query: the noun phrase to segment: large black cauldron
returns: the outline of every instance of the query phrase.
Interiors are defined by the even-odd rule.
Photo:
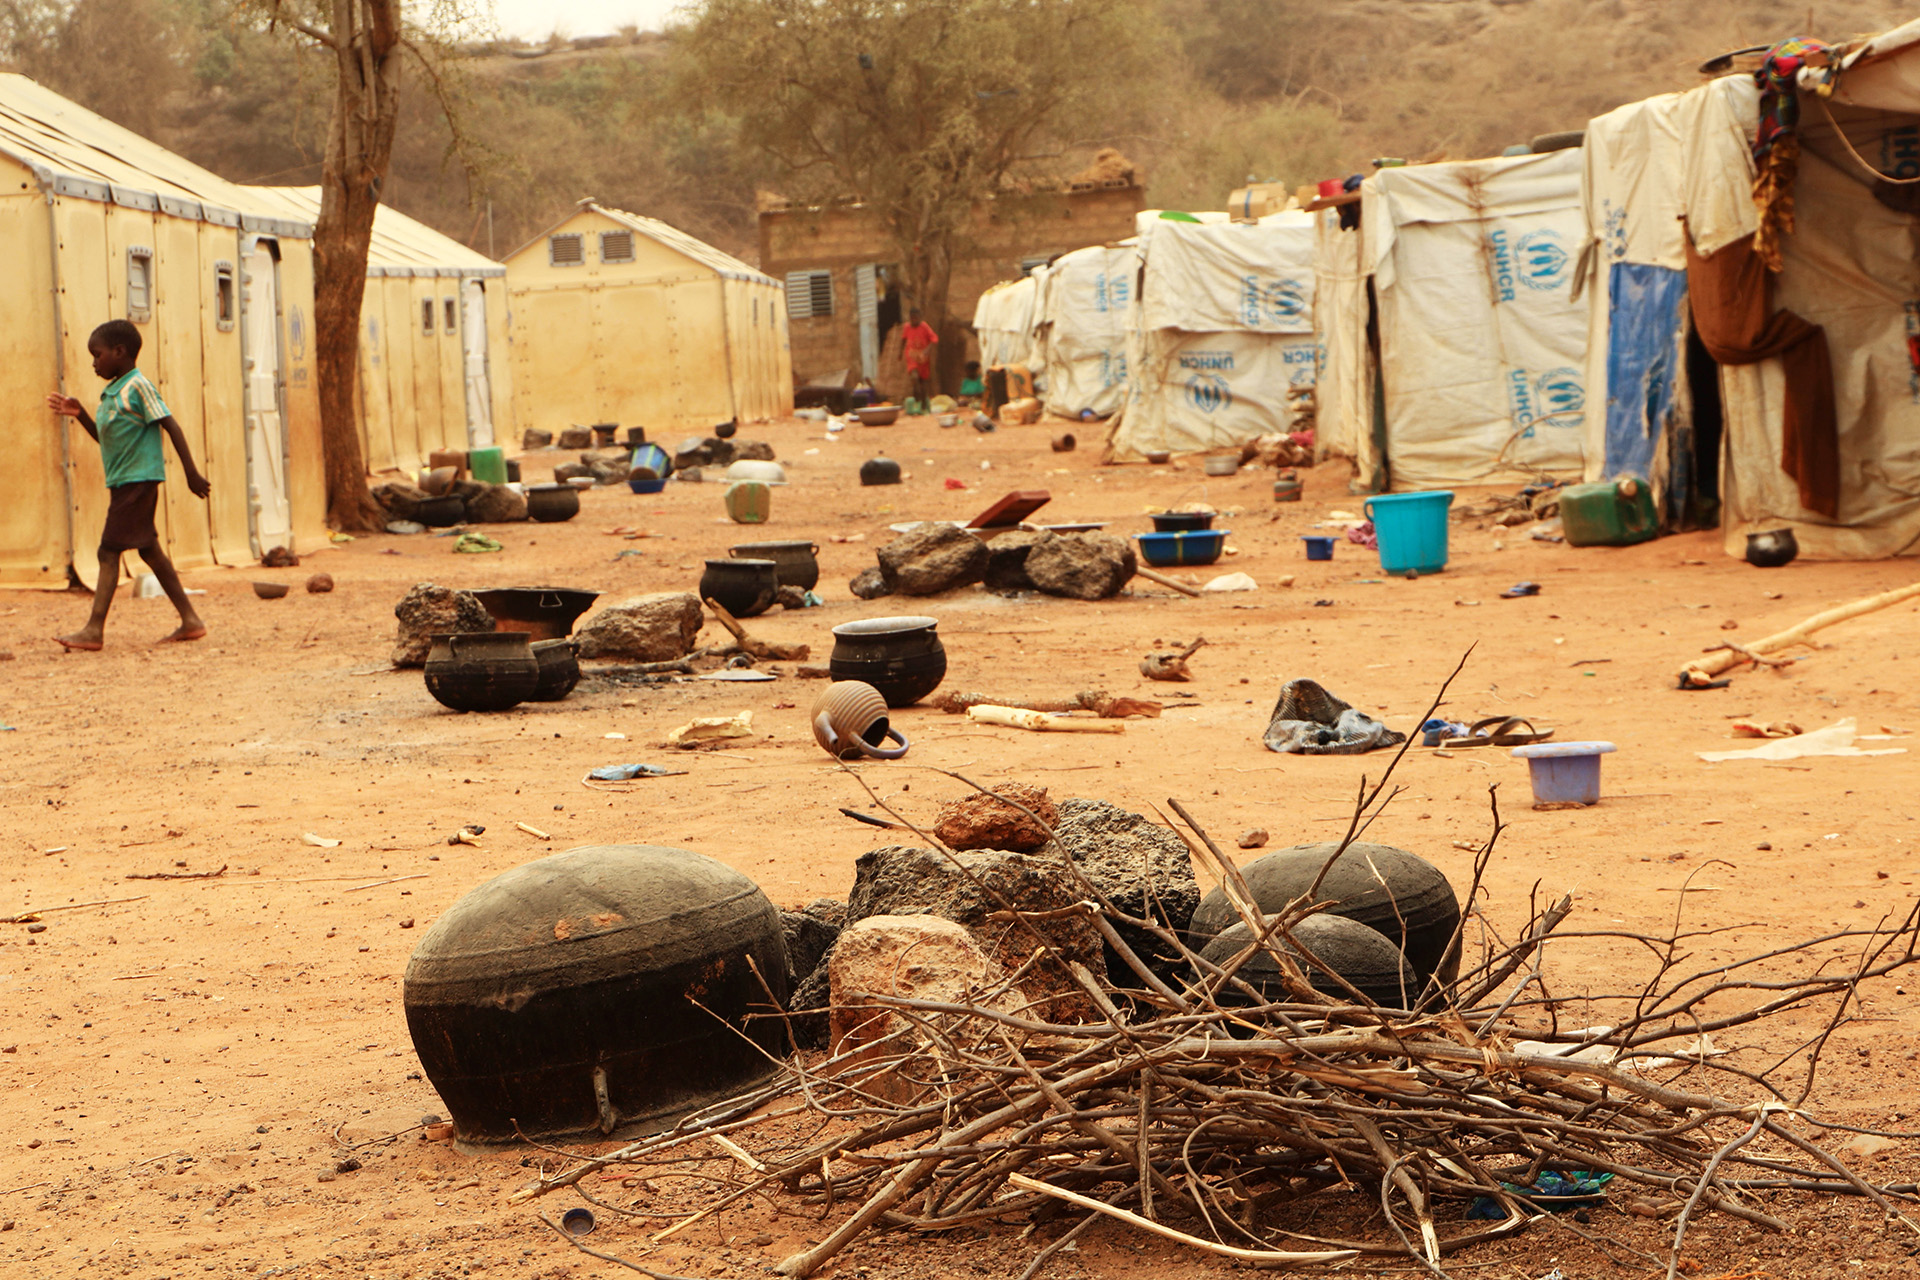
[[[1460,906],[1446,876],[1427,861],[1403,849],[1355,841],[1328,872],[1317,893],[1327,912],[1366,924],[1402,950],[1423,981],[1437,975],[1442,982],[1452,982],[1458,969]],[[1324,841],[1276,851],[1243,866],[1242,871],[1259,911],[1275,915],[1308,889],[1338,845]],[[1214,890],[1201,899],[1188,928],[1196,950],[1240,919],[1221,889]]]
[[[745,1015],[779,1013],[768,997],[787,999],[787,964],[778,914],[754,883],[718,862],[690,851],[646,844],[577,848],[506,871],[456,901],[422,938],[405,971],[404,1002],[408,1026],[425,1073],[446,1104],[460,1140],[482,1143],[512,1141],[518,1136],[604,1134],[640,1122],[665,1123],[689,1110],[749,1089],[772,1074],[786,1046],[781,1018]]]

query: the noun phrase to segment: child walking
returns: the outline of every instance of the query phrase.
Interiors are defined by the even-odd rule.
[[[95,374],[106,381],[96,419],[78,399],[57,393],[47,396],[48,407],[58,414],[74,417],[99,444],[110,502],[99,548],[99,572],[91,613],[83,629],[55,639],[69,650],[99,651],[103,646],[104,627],[119,579],[121,554],[137,550],[178,612],[182,623],[162,641],[188,641],[203,638],[208,630],[190,603],[173,564],[160,545],[155,520],[159,486],[165,477],[162,432],[171,441],[192,493],[205,500],[211,485],[195,466],[182,430],[150,381],[136,367],[143,338],[131,322],[115,319],[97,327],[87,340]]]

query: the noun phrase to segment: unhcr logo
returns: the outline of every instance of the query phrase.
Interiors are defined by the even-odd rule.
[[[1274,281],[1268,285],[1265,298],[1267,315],[1273,323],[1280,324],[1294,323],[1304,319],[1307,309],[1305,286],[1297,279],[1287,278]]]
[[[1130,294],[1130,283],[1126,276],[1111,276],[1101,272],[1094,280],[1094,304],[1097,311],[1104,312],[1125,310]]]
[[[1234,367],[1234,359],[1231,352],[1221,351],[1195,351],[1180,353],[1177,361],[1180,368],[1194,370],[1213,370],[1232,371]]]
[[[1190,405],[1201,413],[1210,414],[1231,406],[1233,397],[1226,380],[1216,374],[1196,374],[1186,382],[1186,396]]]
[[[1568,426],[1578,425],[1584,406],[1584,389],[1580,373],[1571,367],[1562,367],[1541,375],[1534,384],[1534,392],[1543,417],[1557,420],[1553,425]]]
[[[1557,288],[1565,281],[1570,260],[1557,232],[1542,228],[1529,233],[1519,240],[1520,280],[1529,288],[1540,291],[1548,291]]]

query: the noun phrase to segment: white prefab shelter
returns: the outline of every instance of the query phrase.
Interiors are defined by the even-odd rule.
[[[485,446],[512,438],[505,266],[394,209],[378,207],[369,248],[366,289],[363,297],[358,369],[359,419],[364,459],[370,472],[423,467],[432,452]],[[291,215],[318,220],[321,198],[319,187],[250,187],[262,200],[278,200]]]
[[[1141,281],[1129,318],[1129,379],[1124,407],[1108,438],[1108,456],[1114,460],[1130,460],[1152,452],[1189,452],[1231,447],[1263,434],[1291,429],[1290,387],[1311,384],[1315,375],[1313,250],[1315,225],[1310,215],[1296,211],[1271,215],[1254,223],[1234,223],[1204,214],[1199,222],[1143,216],[1137,251],[1142,262]]]
[[[1382,169],[1362,185],[1361,266],[1374,285],[1386,481],[1393,491],[1523,482],[1541,475],[1578,480],[1586,471],[1583,428],[1587,415],[1588,311],[1574,296],[1574,282],[1588,228],[1581,197],[1582,153],[1576,149],[1538,155]],[[1348,296],[1343,341],[1329,347],[1329,377],[1347,393],[1336,436],[1346,443],[1375,434],[1351,359],[1366,341],[1352,329],[1366,319]]]
[[[1384,423],[1379,412],[1377,331],[1371,324],[1373,309],[1363,247],[1365,234],[1359,225],[1343,227],[1337,208],[1317,213],[1313,267],[1315,286],[1313,315],[1317,361],[1315,396],[1317,457],[1342,457],[1353,463],[1355,492],[1374,492],[1384,488]]]
[[[1823,329],[1830,356],[1838,462],[1837,511],[1826,515],[1802,505],[1800,485],[1784,467],[1787,379],[1780,358],[1717,366],[1688,352],[1695,320],[1685,238],[1706,262],[1725,252],[1743,253],[1759,227],[1751,149],[1759,124],[1759,92],[1751,76],[1728,76],[1694,90],[1631,105],[1592,122],[1588,206],[1607,293],[1594,375],[1607,378],[1608,420],[1589,429],[1593,449],[1604,451],[1604,468],[1650,475],[1671,510],[1688,489],[1718,498],[1727,554],[1743,554],[1746,534],[1785,527],[1794,531],[1804,557],[1860,560],[1914,553],[1920,542],[1920,262],[1915,256],[1920,170],[1920,21],[1834,51],[1835,70],[1801,72],[1794,230],[1780,237],[1780,271],[1768,274],[1769,309],[1790,311]]]
[[[997,284],[983,292],[977,302],[973,323],[979,343],[981,364],[986,367],[997,365],[1032,365],[1034,312],[1039,277],[1045,274],[1045,267],[1036,267],[1032,273],[1018,280]]]
[[[19,75],[0,75],[0,335],[0,400],[10,411],[7,465],[0,477],[0,585],[65,588],[71,573],[91,584],[100,565],[95,550],[108,503],[99,449],[78,424],[43,408],[45,394],[58,388],[92,406],[102,391],[86,350],[90,332],[107,319],[129,319],[143,336],[139,363],[173,411],[213,492],[205,502],[190,495],[171,447],[156,523],[169,556],[180,566],[245,564],[277,544],[303,553],[327,545],[318,401],[313,365],[311,228],[239,187]]]
[[[1045,408],[1056,415],[1076,419],[1089,410],[1103,419],[1118,410],[1126,397],[1128,318],[1139,269],[1139,257],[1134,243],[1113,246],[1093,246],[1062,255],[1039,275],[1033,322],[1036,346],[1045,375]]]

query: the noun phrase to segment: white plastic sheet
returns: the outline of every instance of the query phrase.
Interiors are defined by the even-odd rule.
[[[1087,409],[1104,418],[1118,409],[1124,399],[1128,377],[1127,318],[1137,285],[1139,257],[1133,245],[1117,247],[1093,246],[1061,256],[1045,273],[1034,309],[1035,340],[1046,373],[1046,409],[1055,414],[1074,419]]]

